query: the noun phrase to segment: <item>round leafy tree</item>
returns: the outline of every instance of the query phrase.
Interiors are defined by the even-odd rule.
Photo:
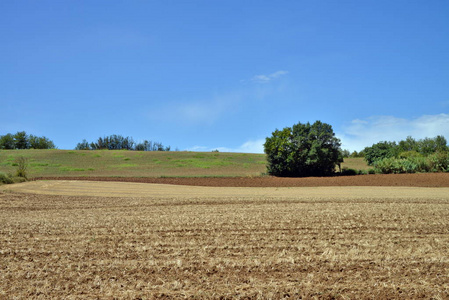
[[[273,132],[271,137],[266,138],[264,146],[264,150],[267,155],[268,164],[267,168],[270,175],[286,177],[325,176],[332,175],[335,171],[335,167],[342,162],[340,139],[336,138],[331,125],[317,121],[311,125],[310,123],[304,124],[299,123],[291,127],[287,127],[282,130],[277,130]]]

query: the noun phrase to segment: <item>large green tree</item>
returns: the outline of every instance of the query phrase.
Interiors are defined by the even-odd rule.
[[[268,173],[275,176],[290,177],[321,176],[327,176],[335,173],[335,168],[342,160],[340,139],[336,138],[331,125],[317,121],[313,124],[307,123],[305,124],[299,123],[291,127],[287,127],[282,130],[275,130],[270,137],[266,138],[264,146],[264,150],[267,155],[268,164],[267,167]]]

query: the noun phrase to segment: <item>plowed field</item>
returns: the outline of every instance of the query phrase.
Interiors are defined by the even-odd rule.
[[[449,188],[340,186],[314,187],[210,187],[114,182],[59,181],[38,181],[0,187],[0,298],[37,298],[166,299],[381,299],[449,299]]]
[[[196,186],[237,187],[308,187],[331,186],[404,186],[427,187],[449,187],[449,173],[428,173],[424,174],[401,174],[350,176],[322,177],[294,178],[266,177],[189,177],[185,178],[181,177],[156,178],[148,177],[54,177],[45,177],[39,179],[52,180],[68,180],[112,181],[129,182],[154,183],[184,185]]]

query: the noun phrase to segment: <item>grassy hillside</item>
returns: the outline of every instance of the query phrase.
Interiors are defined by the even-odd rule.
[[[29,166],[28,171],[29,177],[68,177],[93,176],[148,177],[175,176],[197,177],[204,176],[259,176],[266,172],[266,160],[264,154],[229,153],[205,152],[155,152],[121,151],[85,151],[63,150],[0,150],[0,172],[9,173],[15,173],[15,159],[20,156],[28,158]],[[366,165],[362,159],[349,159],[342,165],[349,168],[366,169]]]
[[[76,176],[108,176],[141,177],[180,176],[258,176],[265,171],[265,154],[220,153],[210,152],[206,153],[194,152],[155,152],[121,151],[81,151],[59,150],[2,150],[0,154],[0,172],[11,173],[15,171],[14,160],[20,156],[28,157],[29,165],[28,173],[30,177],[53,176],[61,176],[65,177]]]

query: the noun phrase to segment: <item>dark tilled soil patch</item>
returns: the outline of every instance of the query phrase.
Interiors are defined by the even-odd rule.
[[[199,186],[232,187],[307,187],[330,186],[399,186],[422,187],[449,187],[449,173],[428,173],[426,174],[406,174],[370,175],[348,176],[324,177],[292,178],[268,177],[211,177],[201,178],[197,177],[187,178],[178,178],[180,177],[167,178],[113,177],[48,177],[34,178],[34,180],[73,180],[106,181],[133,182]]]

